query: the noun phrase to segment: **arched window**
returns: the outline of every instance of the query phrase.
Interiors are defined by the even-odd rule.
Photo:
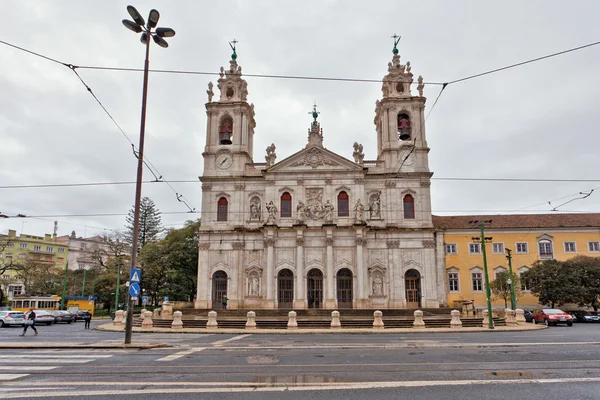
[[[228,202],[226,198],[225,197],[221,197],[218,201],[217,206],[217,221],[227,221],[228,217]]]
[[[412,195],[408,194],[404,196],[403,201],[404,218],[407,219],[414,219],[415,217],[414,199]]]
[[[412,129],[409,115],[404,113],[400,113],[397,117],[398,132],[398,136],[399,140],[403,140],[403,141],[411,139],[411,133]]]
[[[292,215],[292,197],[289,192],[284,192],[281,197],[280,204],[280,216],[283,217],[291,217]]]
[[[231,117],[224,117],[221,122],[219,132],[219,143],[222,145],[228,145],[232,144],[232,132],[233,122]]]
[[[337,200],[338,216],[341,217],[345,217],[349,216],[349,199],[348,195],[345,191],[341,191],[338,195]]]

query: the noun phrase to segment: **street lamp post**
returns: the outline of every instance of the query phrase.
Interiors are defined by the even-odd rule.
[[[491,301],[491,293],[489,283],[487,263],[486,250],[486,240],[491,240],[491,238],[486,238],[484,234],[484,223],[491,223],[491,220],[483,221],[479,221],[475,220],[469,222],[475,224],[479,223],[480,234],[480,238],[477,237],[473,237],[472,240],[481,243],[481,249],[483,257],[484,271],[484,276],[486,293],[486,297],[488,313],[488,329],[494,329]]]
[[[125,19],[122,22],[125,27],[136,33],[142,33],[140,40],[146,46],[144,70],[143,87],[141,113],[140,134],[137,158],[138,160],[134,209],[134,220],[132,236],[131,270],[136,267],[138,243],[142,181],[144,154],[143,156],[145,127],[149,62],[150,36],[156,44],[164,48],[169,47],[164,37],[174,37],[175,31],[170,28],[156,28],[160,15],[158,11],[154,9],[150,11],[147,24],[135,7],[128,5],[127,10],[133,21]],[[128,308],[125,333],[125,344],[131,344],[133,314],[133,301],[128,293]]]
[[[512,285],[513,270],[512,267],[512,260],[511,251],[513,250],[506,248],[508,249],[505,249],[507,253],[506,257],[508,261],[510,278],[509,279],[510,281],[509,286],[510,284],[511,300],[511,309],[515,310],[516,308],[516,299],[514,285]]]

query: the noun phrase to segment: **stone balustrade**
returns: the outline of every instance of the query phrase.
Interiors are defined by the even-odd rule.
[[[423,311],[419,310],[416,310],[414,313],[414,318],[413,327],[416,328],[423,328],[425,327],[425,323],[423,319]]]
[[[516,321],[518,324],[522,323],[526,323],[526,320],[524,314],[524,310],[519,308],[518,307],[515,311],[515,317]]]
[[[207,329],[215,329],[218,327],[217,318],[217,312],[215,311],[212,311],[208,312],[208,320],[206,326]],[[164,313],[164,308],[163,311]]]
[[[288,314],[288,320],[287,329],[298,329],[298,326],[296,318],[297,317],[297,313],[294,311],[290,311]]]
[[[157,308],[156,307],[153,311],[153,318],[159,318],[160,316],[160,310]]]
[[[376,329],[383,329],[384,327],[384,323],[382,319],[383,313],[380,311],[378,310],[374,312],[374,317],[373,328]]]
[[[140,317],[143,318],[145,317],[145,311],[146,313],[147,309],[142,309],[140,312]]]
[[[509,308],[505,309],[505,323],[507,327],[513,327],[518,325],[515,316],[515,311]]]
[[[254,311],[251,311],[247,312],[247,321],[245,325],[246,329],[250,330],[255,329],[256,329],[256,314]]]
[[[462,322],[460,319],[460,311],[456,310],[452,310],[451,312],[451,316],[450,327],[455,329],[462,328]]]
[[[141,328],[152,328],[153,326],[152,316],[152,312],[146,311],[143,315],[144,319],[141,326],[143,327]]]
[[[331,314],[332,319],[331,321],[330,328],[333,329],[341,329],[340,315],[339,311],[333,311]]]
[[[167,302],[163,302],[162,305],[161,319],[171,319],[173,315],[173,306],[171,303]]]
[[[122,310],[118,310],[115,312],[115,316],[113,321],[113,325],[123,325],[124,321],[124,311]]]
[[[182,329],[183,327],[182,316],[182,312],[180,311],[175,311],[173,315],[174,318],[172,324],[171,322],[171,327],[174,329]]]

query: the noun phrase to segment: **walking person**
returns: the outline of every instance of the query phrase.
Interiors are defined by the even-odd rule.
[[[90,325],[92,317],[91,312],[86,312],[84,315],[85,329],[90,329]]]
[[[30,308],[27,313],[27,315],[23,325],[24,325],[23,332],[19,335],[23,337],[26,333],[29,326],[31,326],[31,327],[35,333],[35,335],[38,335],[38,332],[35,326],[35,321],[36,315],[32,308]]]
[[[225,310],[227,309],[227,305],[228,299],[224,294],[222,297],[222,309]]]

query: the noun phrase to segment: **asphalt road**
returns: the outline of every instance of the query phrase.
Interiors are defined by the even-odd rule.
[[[253,335],[209,334],[134,334],[134,341],[167,342],[171,347],[146,350],[44,349],[0,350],[0,398],[59,399],[84,396],[99,399],[303,399],[457,399],[565,399],[600,399],[600,324],[576,324],[572,327],[553,327],[540,331],[512,332],[394,334]],[[123,333],[84,330],[82,321],[71,325],[42,326],[38,336],[18,337],[20,328],[0,329],[0,341],[24,341],[93,343],[123,339]]]

